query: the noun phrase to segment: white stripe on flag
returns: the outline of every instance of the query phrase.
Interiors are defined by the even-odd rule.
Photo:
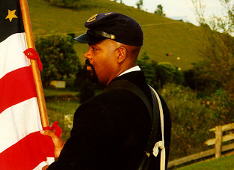
[[[53,143],[50,138],[39,133],[42,128],[39,111],[33,79],[31,72],[30,61],[23,53],[28,47],[27,46],[25,33],[14,33],[2,41],[3,37],[0,43],[0,99],[0,170],[14,170],[12,169],[24,170],[41,169],[43,165],[50,164],[54,159]],[[2,37],[6,36],[7,36],[13,32],[22,32],[20,28],[22,23],[20,22],[21,18],[18,0],[0,0],[2,5],[3,10],[11,9],[11,10],[15,9],[18,18],[14,18],[15,23],[7,20],[4,23],[0,22],[2,33],[1,31]],[[6,15],[4,14],[0,16]]]
[[[44,166],[52,164],[55,160],[55,158],[53,157],[47,157],[47,161],[45,161],[41,162],[38,166],[33,169],[34,170],[41,170]]]
[[[1,78],[6,74],[9,72],[10,72],[22,67],[29,66],[30,64],[29,60],[26,57],[23,52],[27,47],[26,46],[25,33],[17,33],[10,36],[6,39],[4,41],[0,42],[0,78]]]
[[[26,136],[31,133],[34,132],[41,130],[42,128],[40,120],[39,112],[38,107],[37,100],[35,97],[15,105],[3,111],[0,115],[0,153]]]

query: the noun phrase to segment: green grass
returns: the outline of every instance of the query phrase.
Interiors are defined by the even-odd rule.
[[[59,112],[63,115],[72,114],[74,113],[79,104],[79,102],[77,101],[62,101],[58,100],[56,101],[52,100],[54,101],[47,101],[47,105],[48,109],[58,112]]]
[[[201,28],[185,22],[173,20],[168,18],[145,12],[140,10],[107,0],[92,0],[82,1],[82,3],[90,5],[90,8],[74,9],[66,9],[53,6],[43,0],[30,0],[29,4],[34,36],[36,37],[47,36],[57,34],[65,34],[70,33],[81,34],[86,30],[83,25],[86,20],[91,16],[96,13],[113,11],[122,13],[134,18],[141,24],[144,32],[144,45],[141,52],[146,52],[153,59],[160,62],[169,62],[183,69],[187,69],[191,67],[191,63],[196,62],[202,58],[199,55],[202,48],[206,42],[203,37],[203,31]],[[76,49],[78,54],[81,58],[87,47],[86,45],[77,44]],[[166,52],[173,55],[166,56]],[[181,60],[176,60],[177,56],[181,58]]]
[[[177,170],[234,170],[234,155],[230,156],[226,156],[219,159],[215,159],[201,162],[197,163],[191,165],[176,169]]]
[[[60,126],[63,130],[63,139],[66,140],[69,136],[72,125],[73,116],[75,112],[79,105],[80,105],[78,101],[74,100],[67,101],[57,100],[50,100],[46,102],[48,112],[49,122],[52,123],[55,121],[58,121]]]
[[[78,92],[76,91],[71,91],[68,89],[44,89],[44,92],[46,97],[55,96],[77,96],[78,94]]]
[[[44,89],[44,91],[46,98],[46,102],[49,120],[49,121],[51,124],[55,121],[58,121],[60,126],[63,130],[63,139],[66,140],[69,136],[73,121],[73,117],[76,110],[80,104],[77,98],[76,97],[78,93],[79,92],[68,90],[70,89]]]

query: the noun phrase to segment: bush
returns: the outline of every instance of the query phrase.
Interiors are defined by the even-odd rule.
[[[216,125],[220,125],[234,122],[234,114],[231,114],[234,108],[234,102],[232,98],[228,92],[223,89],[218,89],[217,91],[210,96],[204,99],[203,98],[204,102],[203,102],[206,106],[207,107],[211,109],[213,113],[213,118]]]
[[[182,72],[178,70],[178,68],[170,64],[159,64],[155,67],[156,77],[156,81],[158,81],[158,86],[162,88],[165,84],[169,83],[182,84],[184,83],[184,76]]]
[[[143,54],[141,58],[141,59],[138,60],[137,63],[141,68],[144,73],[147,83],[152,84],[150,85],[154,86],[155,77],[156,73],[155,72],[155,68],[157,64],[157,63],[149,59],[151,58],[146,54],[148,53],[143,53]]]
[[[161,90],[161,94],[164,98],[168,105],[169,109],[171,113],[172,125],[171,148],[170,155],[170,159],[174,159],[199,152],[203,151],[207,147],[203,144],[209,137],[210,133],[207,129],[214,128],[215,124],[213,113],[211,109],[206,107],[203,103],[201,99],[197,99],[196,94],[191,89],[173,84],[167,84]]]
[[[217,87],[213,89],[213,92],[220,88],[222,88],[226,90],[231,96],[233,100],[234,98],[234,85],[233,87],[234,79],[234,38],[231,36],[227,34],[223,34],[215,32],[206,32],[206,33],[203,38],[207,38],[208,42],[208,43],[204,44],[204,48],[200,50],[200,53],[204,60],[194,66],[193,70],[194,70],[198,78],[204,80],[210,80],[209,85],[209,89],[207,85],[204,91],[208,90],[209,91],[211,89],[210,86],[212,87],[216,86]],[[218,86],[215,85],[218,83]]]
[[[170,159],[174,159],[206,150],[208,147],[204,143],[207,139],[215,137],[213,133],[209,132],[209,129],[219,125],[230,123],[234,121],[234,115],[231,114],[234,107],[233,101],[229,94],[225,90],[221,89],[218,90],[210,96],[205,98],[198,98],[196,92],[187,87],[182,86],[173,84],[167,84],[161,89],[160,93],[164,98],[168,105],[169,109],[171,113],[172,125],[171,148],[170,155]]]
[[[75,78],[76,78],[76,73],[80,70],[81,66],[79,59],[76,55],[76,53],[73,46],[74,45],[74,41],[71,36],[49,36],[49,37],[37,39],[36,43],[36,47],[41,57],[41,58],[43,65],[42,77],[42,81],[45,87],[48,87],[51,80],[64,80],[67,82],[67,86],[69,87],[73,87]]]
[[[202,97],[211,95],[213,93],[218,89],[222,87],[222,83],[221,82],[211,78],[212,77],[204,77],[204,74],[202,70],[201,72],[201,68],[202,68],[204,64],[200,63],[195,63],[197,64],[194,64],[193,68],[189,70],[184,71],[185,86],[187,86],[196,91],[197,91],[199,96]],[[207,88],[208,87],[210,88]]]
[[[162,88],[165,84],[169,83],[182,84],[184,83],[184,76],[182,72],[176,67],[170,64],[160,64],[152,60],[150,60],[150,57],[146,54],[148,53],[143,53],[143,54],[142,58],[138,60],[138,64],[142,69],[145,75],[147,83],[154,87],[154,88],[158,89]]]

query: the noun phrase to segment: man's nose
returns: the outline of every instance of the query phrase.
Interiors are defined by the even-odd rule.
[[[84,53],[85,58],[87,59],[91,59],[92,56],[90,48]]]
[[[90,47],[87,52],[84,53],[85,58],[89,61],[90,64],[94,63],[93,62],[93,55],[91,49],[90,51]]]

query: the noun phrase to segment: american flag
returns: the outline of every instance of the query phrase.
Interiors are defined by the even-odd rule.
[[[23,52],[27,48],[25,34],[20,11],[19,0],[0,0],[0,170],[23,170],[40,169],[44,166],[49,164],[54,161],[53,154],[53,145],[49,137],[41,135],[39,131],[43,129],[42,128],[38,106],[37,101],[37,95],[35,89],[35,84],[33,80],[31,64]]]

